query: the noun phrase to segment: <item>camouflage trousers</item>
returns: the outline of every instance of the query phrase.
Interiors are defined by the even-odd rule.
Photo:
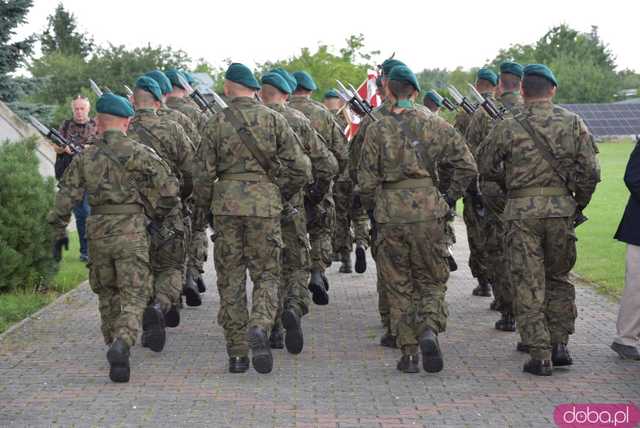
[[[98,239],[89,239],[88,245],[91,256],[89,266],[90,286],[92,290],[98,297],[98,305],[101,321],[101,329],[106,344],[109,344],[119,337],[130,346],[134,345],[141,326],[142,314],[152,294],[152,276],[149,258],[150,248],[149,237],[144,233],[124,236],[114,236]]]
[[[445,331],[448,311],[445,299],[449,271],[446,259],[447,253],[444,232],[444,218],[427,222],[407,224],[379,224],[379,241],[377,251],[377,266],[387,289],[390,308],[390,330],[397,338],[397,343],[405,353],[414,353],[417,349],[418,337],[425,329],[430,328],[436,333]]]
[[[466,193],[463,199],[464,204],[463,211],[463,219],[466,226],[469,248],[470,249],[469,264],[473,277],[479,280],[488,280],[488,275],[486,266],[487,260],[485,245],[486,238],[483,230],[482,219],[478,216],[473,207],[471,198]]]
[[[576,261],[576,239],[571,218],[549,218],[545,219],[532,219],[512,220],[506,222],[506,250],[511,282],[514,286],[515,294],[515,312],[517,324],[524,343],[530,345],[530,356],[535,359],[550,359],[553,344],[568,342],[569,336],[574,332],[577,313],[574,285],[569,281],[569,273]]]
[[[343,182],[336,182],[333,188],[333,193],[335,204],[336,219],[333,240],[333,251],[340,255],[349,254],[352,250],[354,237],[351,228],[351,203],[353,188],[352,182],[347,181]]]
[[[284,246],[282,253],[282,278],[278,293],[279,302],[277,314],[275,320],[275,328],[281,328],[281,316],[284,309],[292,309],[300,316],[306,315],[309,311],[310,301],[310,295],[308,287],[310,260],[310,246],[307,234],[306,217],[303,209],[299,209],[299,213],[288,221],[281,220],[282,235]]]
[[[217,276],[217,286],[220,298],[220,309],[218,315],[218,323],[223,327],[227,344],[227,353],[231,357],[248,355],[247,328],[254,326],[258,326],[266,330],[268,336],[272,327],[278,307],[278,290],[281,279],[281,253],[283,245],[279,218],[240,217],[216,215],[214,219],[214,259]],[[251,313],[247,312],[246,273],[248,269],[253,284]]]
[[[310,254],[311,260],[311,270],[324,272],[331,264],[333,251],[332,242],[333,232],[335,228],[336,218],[336,212],[334,202],[332,196],[328,194],[321,203],[313,207],[309,207],[306,211],[307,215],[307,226],[311,248]]]
[[[173,232],[172,236],[167,237],[160,233],[151,234],[151,246],[150,257],[153,276],[153,284],[155,301],[160,304],[162,310],[166,313],[171,307],[179,302],[182,289],[188,234],[188,227],[181,212],[165,219],[163,227]]]
[[[375,236],[371,236],[371,253],[377,268],[376,269],[376,286],[378,297],[378,309],[382,325],[383,325],[387,333],[391,334],[390,321],[390,309],[387,288],[385,286],[380,267],[378,265],[378,243],[381,241]]]
[[[187,244],[188,245],[186,255],[187,269],[195,279],[204,272],[204,264],[207,259],[209,241],[206,232],[206,221],[201,219],[195,219],[196,211],[194,208],[191,215],[191,223],[193,226]]]
[[[505,202],[503,198],[495,197],[483,197],[487,213],[483,223],[486,240],[486,245],[485,245],[487,257],[491,262],[486,264],[488,277],[493,289],[494,298],[497,303],[497,310],[502,313],[513,314],[513,289],[509,277],[509,271],[505,251],[505,225],[500,216],[504,209]]]

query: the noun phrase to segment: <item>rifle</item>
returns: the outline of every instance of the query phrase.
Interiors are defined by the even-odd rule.
[[[130,98],[133,97],[134,94],[131,88],[125,84],[123,84],[123,86],[125,90],[126,95]]]
[[[467,114],[471,115],[477,110],[477,106],[471,104],[466,97],[465,97],[452,85],[448,85],[448,89],[455,102],[458,106],[462,107]]]
[[[489,99],[482,96],[477,90],[474,86],[468,83],[472,95],[476,100],[483,108],[489,115],[493,120],[500,120],[504,119],[504,116],[500,109]]]
[[[52,128],[48,128],[34,117],[30,115],[29,120],[35,129],[43,136],[48,139],[54,144],[59,147],[63,149],[69,148],[73,154],[81,153],[84,148],[80,145],[72,142],[68,142],[57,130]]]
[[[198,89],[194,89],[187,81],[183,76],[178,73],[178,80],[181,86],[188,92],[189,96],[193,99],[203,112],[209,112],[214,115],[220,112],[228,107],[227,105],[218,94],[213,91],[214,103],[209,103],[203,95]]]
[[[340,88],[337,92],[342,100],[349,105],[356,114],[362,117],[366,115],[370,117],[373,121],[377,120],[373,114],[373,108],[366,100],[362,99],[357,90],[353,86],[349,84],[349,89],[346,88],[341,81],[337,80],[336,82]]]
[[[456,111],[458,107],[457,105],[452,102],[449,98],[445,97],[443,97],[443,105],[450,111]]]
[[[90,86],[94,93],[99,97],[103,96],[103,92],[97,84],[91,79],[89,79]]]

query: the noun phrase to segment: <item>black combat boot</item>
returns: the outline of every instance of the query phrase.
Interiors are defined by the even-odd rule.
[[[508,332],[516,332],[516,327],[515,320],[512,314],[507,313],[503,313],[500,320],[495,323],[495,328],[498,330]]]
[[[327,305],[329,302],[329,298],[323,277],[321,272],[316,270],[311,272],[310,282],[308,287],[312,294],[312,298],[313,302],[317,305]]]
[[[229,357],[229,373],[245,373],[249,368],[249,358],[246,356],[240,356],[242,357],[235,356],[237,357]]]
[[[340,266],[339,271],[341,273],[351,273],[353,272],[351,260],[351,256],[350,252],[345,251],[341,258],[342,265]]]
[[[491,303],[489,309],[492,311],[499,311],[499,303],[494,297],[494,299]]]
[[[298,354],[302,352],[304,344],[303,332],[301,326],[301,319],[295,311],[291,309],[286,309],[282,315],[282,323],[285,329],[285,345],[288,352],[292,354]]]
[[[202,300],[198,290],[198,286],[191,273],[192,272],[187,272],[185,282],[183,288],[183,293],[186,298],[186,303],[188,306],[195,307],[202,305]]]
[[[552,364],[550,360],[545,360],[531,359],[523,365],[523,371],[537,376],[552,376]]]
[[[430,373],[440,372],[443,368],[443,358],[440,349],[436,333],[428,327],[421,335],[419,339],[419,344],[422,356],[423,369]]]
[[[553,366],[569,366],[573,364],[573,360],[570,354],[566,344],[561,343],[557,344],[554,344],[552,348],[552,360]]]
[[[365,272],[367,268],[366,257],[366,251],[365,247],[361,244],[356,244],[355,255],[356,253],[355,272],[361,274]]]
[[[449,268],[450,272],[454,272],[458,270],[458,266],[456,261],[453,255],[452,248],[448,246],[448,252],[447,261]]]
[[[479,279],[478,282],[478,286],[472,291],[472,295],[474,296],[487,297],[491,297],[491,289],[490,285],[487,280],[483,279]]]
[[[256,371],[262,374],[271,373],[273,366],[273,359],[268,339],[265,330],[258,326],[252,326],[248,332],[248,338],[249,348],[251,349],[253,366]]]
[[[397,348],[396,336],[392,335],[390,332],[386,332],[380,339],[380,345],[384,347],[395,348],[393,349]]]
[[[529,353],[529,345],[524,343],[525,342],[518,342],[516,348],[517,351],[520,352],[525,353]]]
[[[403,355],[397,364],[397,370],[398,370],[404,373],[419,373],[419,358],[417,354],[411,355]]]
[[[275,328],[275,326],[272,330],[269,338],[270,346],[273,349],[283,349],[284,347],[283,337],[282,330],[279,328]]]
[[[130,378],[130,372],[129,355],[130,357],[129,347],[121,338],[117,338],[110,347],[107,353],[107,359],[110,365],[109,377],[114,382],[128,382]]]
[[[199,274],[196,280],[196,282],[199,293],[205,293],[206,291],[206,286],[202,277],[201,274]]]
[[[177,305],[172,305],[168,312],[164,315],[165,319],[166,326],[172,328],[173,328],[177,327],[180,323],[180,313],[179,309]]]
[[[142,324],[143,331],[141,341],[143,347],[147,347],[155,352],[161,352],[163,349],[166,341],[165,320],[162,311],[157,303],[155,303],[146,307],[143,313]]]

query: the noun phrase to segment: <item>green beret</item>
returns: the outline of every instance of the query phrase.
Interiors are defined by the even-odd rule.
[[[291,94],[293,91],[291,87],[287,81],[280,74],[273,72],[269,72],[262,76],[261,81],[262,85],[270,85],[276,88],[280,91],[287,94]]]
[[[339,94],[338,93],[335,89],[331,89],[324,94],[324,99],[331,98],[340,98]]]
[[[435,91],[431,90],[425,94],[425,98],[429,97],[428,98],[439,107],[443,107],[443,99],[441,95]]]
[[[383,75],[385,76],[389,75],[389,74],[394,67],[398,65],[402,65],[404,66],[406,65],[402,62],[398,60],[394,59],[388,59],[383,62],[381,66]]]
[[[403,65],[397,65],[391,69],[388,76],[388,80],[402,81],[410,83],[419,93],[420,90],[420,86],[415,75],[407,66]]]
[[[151,77],[153,79],[157,82],[161,90],[163,95],[168,93],[172,91],[172,86],[171,82],[167,76],[163,72],[159,70],[154,70],[146,73],[145,72],[145,76]]]
[[[96,104],[96,110],[98,113],[107,114],[124,118],[128,118],[134,116],[134,110],[130,102],[125,98],[114,94],[110,92],[106,92],[98,100]]]
[[[297,86],[297,82],[295,78],[294,78],[292,74],[282,68],[278,67],[270,71],[270,73],[274,73],[278,74],[285,79],[293,91],[295,90]]]
[[[150,77],[146,76],[142,76],[137,79],[135,84],[135,88],[143,90],[152,94],[157,101],[162,101],[162,93],[160,87],[156,81]]]
[[[477,80],[483,80],[487,81],[493,85],[493,86],[497,86],[498,82],[498,77],[496,73],[492,70],[488,68],[482,68],[478,71],[477,76]]]
[[[185,77],[189,85],[194,85],[192,84],[197,83],[196,80],[190,72],[183,70],[181,70],[181,72]]]
[[[225,79],[233,82],[239,84],[248,88],[257,90],[260,89],[260,85],[251,70],[246,66],[240,63],[232,63],[228,68],[225,74]]]
[[[309,91],[314,91],[318,89],[317,85],[311,76],[307,72],[303,71],[298,71],[293,73],[293,77],[294,77],[297,83],[297,87],[301,87]]]
[[[558,87],[558,82],[555,76],[549,67],[543,64],[530,64],[525,66],[523,72],[524,76],[534,75],[542,77],[546,79],[550,82],[555,86]]]
[[[188,83],[188,81],[184,73],[174,68],[167,70],[164,73],[170,81],[173,86],[176,87],[183,89],[187,89],[181,85],[179,80],[179,76],[182,76]]]
[[[504,62],[500,64],[500,73],[503,74],[501,73],[511,74],[518,77],[518,78],[522,79],[523,75],[523,66],[515,62]]]

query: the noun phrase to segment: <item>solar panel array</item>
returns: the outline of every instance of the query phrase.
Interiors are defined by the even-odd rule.
[[[603,104],[566,104],[562,106],[576,113],[583,119],[593,135],[599,137],[640,135],[640,103],[605,103]]]

